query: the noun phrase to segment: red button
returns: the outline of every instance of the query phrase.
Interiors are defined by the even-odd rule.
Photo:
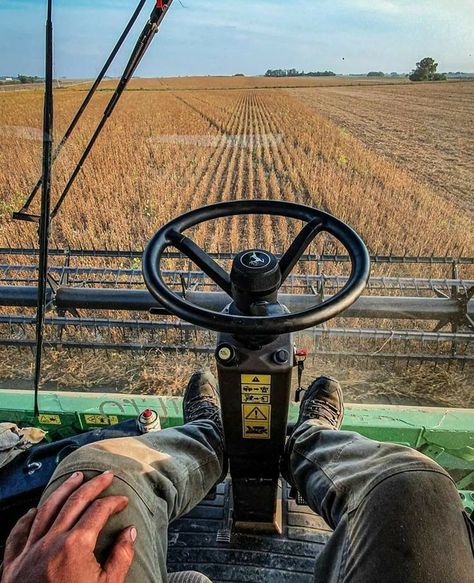
[[[146,419],[150,418],[153,414],[151,410],[150,409],[146,409],[143,413],[143,417]]]

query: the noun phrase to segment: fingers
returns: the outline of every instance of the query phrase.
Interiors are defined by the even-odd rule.
[[[79,488],[83,481],[84,475],[80,472],[75,472],[58,488],[51,495],[38,510],[32,526],[28,541],[33,544],[46,533],[60,511],[66,501],[71,495],[75,491]]]
[[[110,496],[97,500],[93,502],[85,513],[78,521],[72,532],[80,537],[80,544],[92,550],[95,548],[98,536],[107,523],[111,516],[122,511],[128,504],[128,499],[124,496]]]
[[[21,554],[25,547],[31,530],[32,525],[36,515],[37,509],[32,508],[20,519],[10,533],[6,543],[4,554],[4,561],[6,565],[12,560]]]
[[[85,483],[71,493],[63,505],[52,525],[51,530],[57,532],[65,532],[73,527],[93,501],[112,484],[113,478],[113,473],[109,472],[104,472]]]
[[[126,577],[132,563],[134,556],[134,543],[137,536],[137,532],[136,528],[132,526],[124,530],[119,536],[104,566],[104,572],[106,573],[107,581],[115,583],[124,583]]]

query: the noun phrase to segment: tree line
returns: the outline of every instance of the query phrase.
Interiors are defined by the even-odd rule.
[[[45,81],[42,77],[18,74],[17,77],[0,77],[0,82],[4,83],[15,84],[22,84],[41,83]]]

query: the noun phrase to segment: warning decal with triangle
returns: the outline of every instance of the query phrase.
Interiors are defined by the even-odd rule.
[[[246,412],[246,416],[245,417],[246,419],[257,420],[268,420],[268,418],[269,410],[268,412],[269,407],[260,405],[261,406],[256,406],[251,409],[250,412]],[[246,406],[247,410],[250,407]],[[263,412],[262,409],[266,409]]]

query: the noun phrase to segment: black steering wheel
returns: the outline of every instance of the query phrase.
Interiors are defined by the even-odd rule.
[[[143,271],[145,282],[150,292],[168,311],[184,320],[204,328],[239,336],[252,335],[260,336],[277,335],[298,331],[320,324],[336,316],[354,303],[364,290],[369,275],[370,261],[365,244],[355,231],[346,224],[328,213],[302,205],[287,202],[266,200],[238,200],[211,205],[194,210],[173,220],[161,228],[150,241],[143,255]],[[281,286],[316,235],[321,232],[330,233],[347,249],[351,260],[351,275],[343,289],[329,299],[306,311],[275,316],[244,316],[212,311],[199,307],[180,297],[168,288],[162,279],[161,264],[164,251],[171,246],[179,250],[192,261],[232,298],[232,285],[229,274],[206,253],[182,232],[187,229],[213,219],[249,214],[270,215],[302,220],[307,223],[278,262],[281,275]]]

